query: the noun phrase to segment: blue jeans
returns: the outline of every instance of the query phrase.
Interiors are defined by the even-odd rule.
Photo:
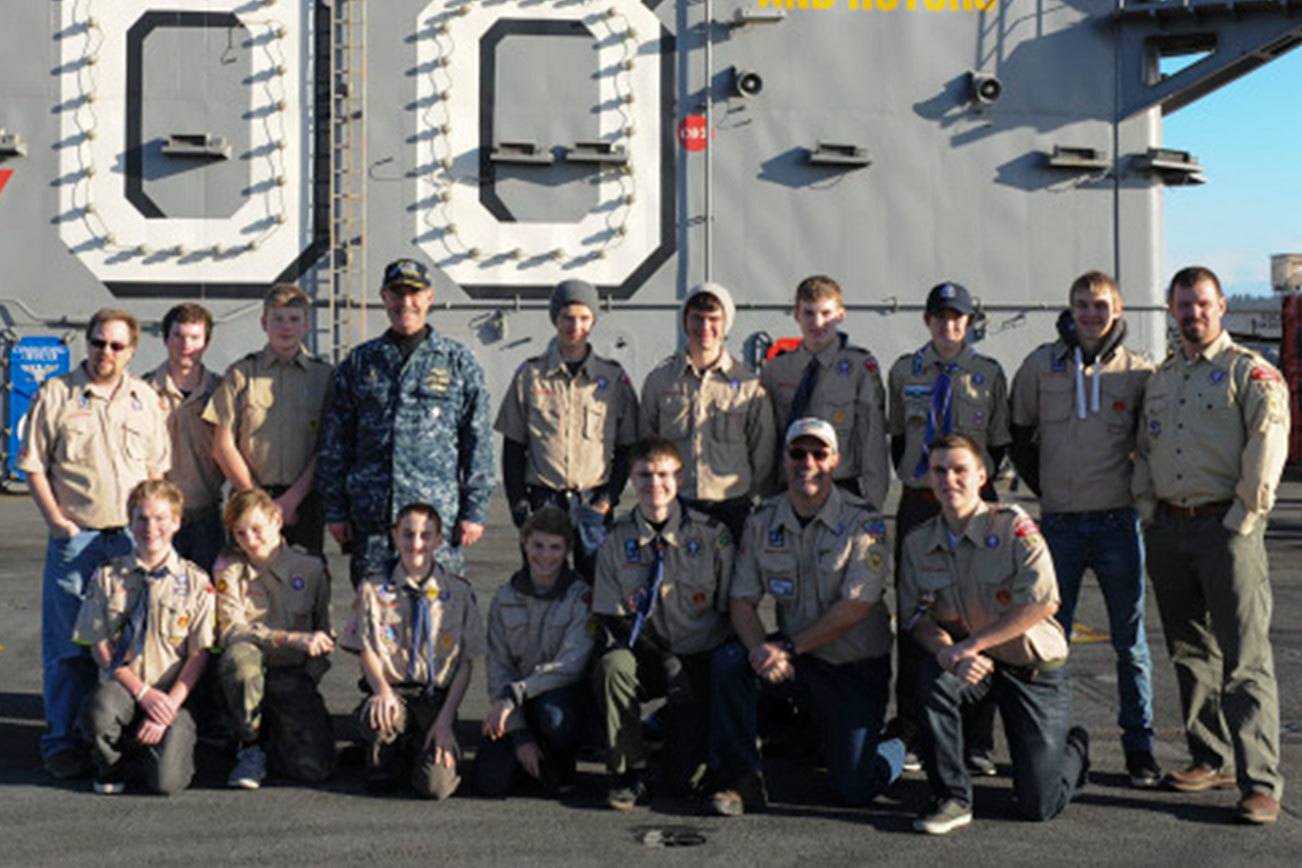
[[[1114,510],[1078,513],[1048,513],[1042,516],[1041,529],[1052,554],[1061,600],[1056,618],[1070,636],[1084,569],[1092,568],[1103,594],[1108,614],[1111,642],[1115,652],[1119,700],[1118,723],[1122,730],[1122,744],[1125,751],[1152,751],[1153,724],[1151,677],[1152,665],[1144,626],[1144,555],[1136,513],[1131,507]]]
[[[1013,782],[1019,810],[1029,820],[1048,820],[1062,811],[1075,794],[1087,758],[1066,741],[1070,715],[1071,687],[1067,667],[1041,673],[997,663],[994,673],[972,686],[940,668],[933,655],[922,663],[918,696],[923,705],[922,757],[933,794],[938,799],[952,798],[971,806],[973,790],[964,759],[962,708],[993,694],[1004,724],[1013,767]]]
[[[890,692],[890,656],[867,659],[836,665],[806,654],[795,658],[796,678],[778,685],[762,684],[751,668],[745,646],[735,640],[718,648],[711,661],[710,768],[730,775],[761,771],[762,763],[756,743],[759,690],[813,703],[824,760],[838,795],[849,805],[868,804],[888,786],[894,775],[889,762],[876,751]]]
[[[510,791],[516,779],[519,765],[515,758],[515,747],[523,741],[534,740],[540,749],[551,776],[560,782],[573,777],[576,756],[582,733],[582,706],[581,682],[549,691],[525,701],[523,712],[527,727],[495,741],[482,740],[476,755],[476,776],[479,794],[489,797],[503,797]]]
[[[82,604],[86,586],[99,566],[108,560],[128,553],[133,548],[130,539],[123,531],[107,532],[84,530],[69,538],[49,538],[42,580],[42,651],[43,693],[47,730],[41,737],[40,748],[43,759],[81,744],[76,728],[81,705],[97,684],[97,668],[87,648],[72,642],[73,631]]]

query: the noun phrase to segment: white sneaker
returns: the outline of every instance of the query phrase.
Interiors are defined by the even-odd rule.
[[[232,788],[238,788],[254,790],[259,788],[266,775],[266,766],[267,762],[265,753],[259,745],[253,744],[241,748],[238,753],[236,763],[228,779],[228,786]]]
[[[915,819],[913,828],[917,831],[932,835],[944,835],[971,822],[973,817],[970,807],[951,797],[933,805],[927,813]]]

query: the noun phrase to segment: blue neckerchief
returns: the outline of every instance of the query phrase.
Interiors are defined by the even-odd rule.
[[[654,564],[646,584],[643,588],[643,597],[637,601],[637,611],[633,626],[628,640],[628,647],[631,649],[654,611],[664,576],[664,542],[658,535],[654,542],[655,557]]]
[[[953,428],[952,409],[952,376],[960,368],[956,362],[947,363],[938,361],[936,365],[939,371],[933,385],[931,405],[928,414],[922,452],[915,470],[915,478],[925,475],[928,469],[929,453],[929,446],[937,436],[951,433]]]
[[[417,668],[420,657],[420,650],[423,639],[425,646],[425,657],[427,665],[427,679],[426,690],[431,689],[435,678],[435,644],[432,629],[432,620],[431,602],[426,592],[422,589],[404,585],[404,589],[410,597],[412,620],[407,676],[409,681],[413,682],[417,681]]]
[[[144,640],[147,630],[149,601],[151,588],[156,584],[157,580],[168,576],[169,572],[165,566],[155,570],[144,572],[145,581],[128,616],[110,663],[110,671],[118,669],[126,659],[135,660],[143,653]]]

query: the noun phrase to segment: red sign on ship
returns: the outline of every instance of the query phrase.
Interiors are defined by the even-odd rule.
[[[706,118],[703,114],[688,114],[677,124],[677,137],[680,144],[684,149],[690,152],[697,152],[705,150],[708,144],[709,136],[707,127]]]

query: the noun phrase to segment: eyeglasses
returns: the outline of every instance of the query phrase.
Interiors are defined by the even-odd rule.
[[[788,457],[795,461],[800,462],[804,461],[806,457],[811,457],[816,461],[823,461],[827,459],[832,452],[826,448],[809,449],[800,447],[789,447],[787,450]]]
[[[103,351],[110,348],[114,353],[119,353],[130,347],[130,344],[116,341],[107,341],[103,339],[95,338],[89,339],[89,345],[96,350]]]

